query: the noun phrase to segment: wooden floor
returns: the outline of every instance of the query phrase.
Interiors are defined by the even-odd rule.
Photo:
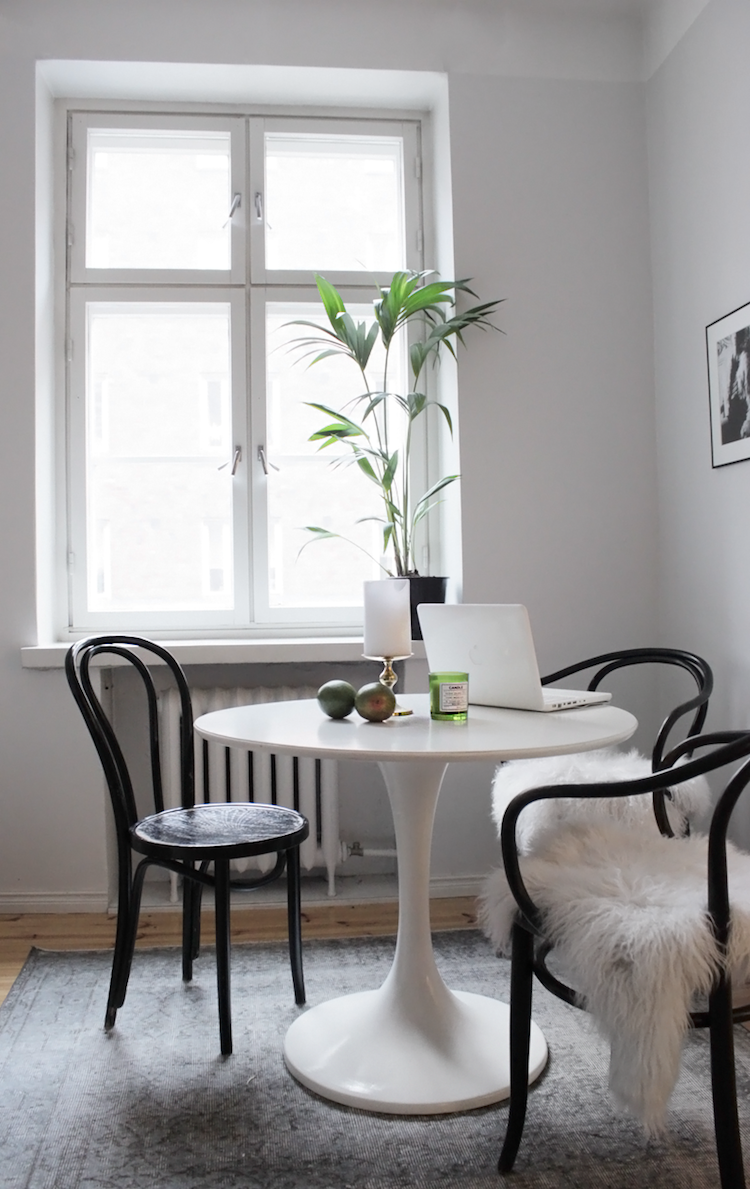
[[[104,914],[19,914],[0,916],[0,1004],[4,999],[23,965],[32,946],[50,950],[83,950],[112,948],[114,936],[115,917]],[[303,939],[387,935],[396,934],[398,905],[392,901],[370,904],[328,904],[306,908],[303,912]],[[232,909],[232,941],[273,940],[286,938],[286,910],[280,906]],[[142,912],[137,944],[142,947],[181,944],[181,914],[174,910]],[[433,930],[475,927],[476,923],[476,901],[473,896],[449,899],[432,899],[431,904],[431,922]],[[205,913],[202,919],[202,936],[209,945],[213,937],[213,913]]]

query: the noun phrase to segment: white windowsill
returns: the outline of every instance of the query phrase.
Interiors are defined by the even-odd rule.
[[[322,662],[352,662],[362,660],[362,637],[343,637],[281,639],[277,638],[249,639],[159,640],[176,658],[181,665],[222,664],[261,664],[276,663],[299,664]],[[70,643],[60,643],[21,647],[22,668],[44,670],[62,668]],[[413,646],[413,657],[424,658],[424,642],[414,641]],[[107,658],[107,667],[119,663],[116,658]]]

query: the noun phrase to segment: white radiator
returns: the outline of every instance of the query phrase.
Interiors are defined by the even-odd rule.
[[[196,801],[253,801],[279,804],[296,809],[307,817],[310,823],[310,835],[300,847],[301,867],[308,871],[315,867],[325,867],[328,879],[328,895],[335,896],[335,869],[343,854],[339,830],[338,775],[335,761],[230,748],[195,735]],[[225,707],[316,697],[317,687],[256,687],[224,689],[191,689],[195,717]],[[179,696],[174,689],[160,695],[159,703],[165,807],[177,807],[180,803],[179,772]],[[276,860],[272,855],[233,862],[235,870],[242,871],[252,865],[262,871],[270,869]],[[174,876],[172,896],[176,900],[176,880]]]

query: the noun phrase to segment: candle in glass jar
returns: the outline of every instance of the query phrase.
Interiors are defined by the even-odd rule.
[[[369,657],[398,658],[408,656],[412,654],[409,579],[384,579],[386,580],[364,582],[364,654]]]

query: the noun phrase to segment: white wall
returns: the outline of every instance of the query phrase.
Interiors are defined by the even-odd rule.
[[[653,639],[655,594],[655,473],[645,145],[641,86],[635,84],[462,77],[452,80],[451,106],[454,179],[455,247],[457,259],[473,260],[478,290],[508,295],[499,317],[507,338],[476,341],[461,363],[461,428],[463,451],[464,601],[524,601],[529,607],[543,669],[598,651]],[[484,252],[477,253],[477,228],[484,240]]]
[[[481,297],[506,296],[501,318],[506,335],[476,337],[460,368],[465,600],[521,599],[531,608],[543,669],[603,647],[651,642],[656,634],[656,503],[644,112],[638,27],[620,5],[600,18],[553,4],[554,20],[541,5],[449,0],[382,0],[375,6],[332,0],[157,0],[132,0],[125,6],[93,0],[7,0],[0,8],[0,262],[0,396],[4,419],[0,450],[0,539],[4,558],[0,636],[0,905],[21,907],[102,903],[106,885],[103,812],[98,771],[60,673],[22,671],[18,648],[36,642],[34,517],[35,367],[48,368],[43,342],[35,346],[35,68],[37,59],[231,63],[443,72],[448,79],[456,273],[474,278]],[[489,772],[457,769],[449,775],[438,813],[434,873],[445,877],[479,874],[499,855],[487,818]]]
[[[717,683],[708,726],[745,729],[750,723],[750,636],[747,609],[750,598],[750,561],[747,508],[750,504],[750,461],[712,469],[708,407],[705,326],[750,300],[750,158],[748,154],[747,113],[750,106],[750,80],[743,51],[750,37],[750,7],[745,0],[711,0],[648,84],[655,329],[656,401],[658,432],[661,591],[660,638],[667,644],[687,639],[715,665]],[[738,834],[747,843],[750,838],[750,808],[739,807]]]

